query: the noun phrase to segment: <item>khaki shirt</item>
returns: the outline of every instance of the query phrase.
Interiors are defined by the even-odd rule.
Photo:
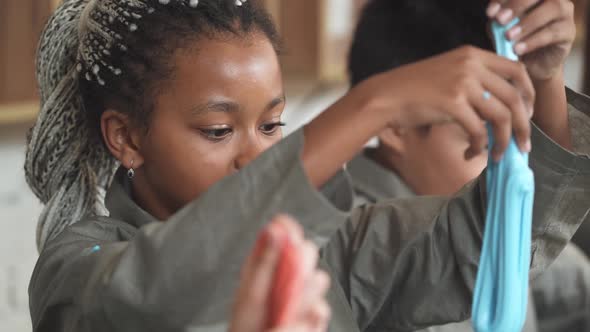
[[[275,145],[238,173],[223,179],[164,223],[156,220],[136,205],[130,198],[124,175],[120,172],[109,190],[106,203],[111,215],[107,217],[91,216],[70,227],[49,243],[39,257],[29,288],[31,313],[34,331],[159,331],[224,331],[239,276],[239,269],[252,247],[261,228],[277,213],[287,213],[298,219],[309,237],[321,242],[321,266],[332,276],[333,284],[327,296],[334,312],[329,332],[386,331],[409,331],[450,322],[466,320],[470,316],[472,292],[476,275],[485,217],[485,174],[452,198],[420,197],[382,202],[353,209],[339,207],[310,185],[300,159],[304,138],[301,129]],[[532,251],[531,274],[538,275],[557,257],[579,226],[588,216],[590,195],[590,157],[567,152],[547,138],[542,132],[535,130],[532,136],[534,151],[530,158],[536,181]]]
[[[368,149],[363,152],[348,163],[346,168],[350,176],[355,193],[354,201],[356,205],[368,204],[374,204],[380,201],[397,198],[407,198],[417,196],[412,190],[397,173],[384,167],[368,157]],[[427,328],[422,332],[474,332],[471,320],[469,320],[462,322]],[[522,332],[538,332],[537,327],[535,309],[531,296],[529,296],[526,321]]]
[[[526,321],[522,332],[531,332],[590,331],[590,260],[573,244],[568,244],[565,249],[551,266],[540,276],[532,282],[531,287],[533,296],[529,296]],[[354,205],[360,205],[368,203],[374,204],[378,201],[395,198],[408,198],[416,195],[400,176],[392,170],[386,168],[368,157],[369,148],[352,160],[347,165],[347,170],[355,192]],[[586,111],[589,106],[585,98],[568,89],[569,112],[574,141],[574,150],[582,152],[590,152],[590,117],[579,109]],[[428,328],[423,331],[434,332],[470,332],[474,331],[471,320],[463,322]],[[590,234],[586,234],[584,244],[590,244]],[[582,228],[575,234],[581,239]],[[537,310],[542,314],[537,316]]]
[[[573,133],[572,138],[574,149],[576,151],[590,156],[590,121],[588,121],[588,116],[590,116],[590,112],[588,102],[588,97],[582,94],[578,94],[571,90],[567,90],[567,96],[570,110],[569,115],[570,115],[569,120],[570,126]],[[579,229],[574,236],[573,241],[578,247],[584,251],[586,255],[590,257],[590,223],[587,222],[581,225]]]

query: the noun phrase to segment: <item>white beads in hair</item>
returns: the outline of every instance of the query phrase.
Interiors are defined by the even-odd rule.
[[[95,81],[102,86],[106,84],[101,74],[104,70],[108,70],[115,75],[120,75],[123,71],[109,63],[108,58],[115,47],[124,52],[127,51],[127,46],[123,42],[123,37],[111,28],[115,24],[123,24],[131,33],[139,29],[138,21],[145,15],[153,12],[155,9],[144,2],[140,0],[117,0],[105,1],[91,0],[84,11],[81,17],[79,30],[80,32],[80,44],[79,48],[76,68],[79,75],[89,81]]]
[[[90,0],[80,20],[80,42],[75,75],[90,81],[94,81],[101,85],[107,84],[101,74],[108,71],[117,76],[122,74],[122,70],[112,65],[108,59],[114,48],[125,53],[128,49],[123,41],[123,37],[112,28],[116,24],[123,24],[130,32],[134,32],[141,28],[139,22],[145,15],[151,14],[158,9],[148,4],[148,0]],[[158,0],[157,4],[167,5],[174,1],[180,4],[194,9],[198,7],[200,0]],[[242,6],[248,0],[236,0],[236,6]]]

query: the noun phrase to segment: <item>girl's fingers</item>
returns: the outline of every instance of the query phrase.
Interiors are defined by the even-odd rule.
[[[301,241],[296,248],[300,253],[302,261],[302,272],[305,276],[305,287],[302,293],[298,294],[300,298],[298,305],[298,312],[294,322],[288,326],[284,326],[279,329],[272,331],[275,332],[325,332],[329,321],[330,313],[330,308],[326,302],[325,297],[330,285],[330,278],[326,273],[316,268],[318,257],[318,249],[311,241]]]
[[[465,158],[470,159],[482,153],[486,148],[488,140],[487,132],[484,121],[470,104],[466,101],[452,101],[445,105],[440,105],[447,109],[452,116],[453,120],[459,124],[465,131],[469,137],[470,144],[468,149],[465,153]]]
[[[313,279],[314,281],[314,285],[316,285],[317,293],[317,294],[319,298],[323,298],[327,293],[329,289],[331,284],[329,275],[325,272],[320,270],[317,270],[314,275]]]
[[[299,223],[298,223],[292,218],[286,215],[279,215],[273,220],[281,224],[281,226],[285,228],[286,233],[295,243],[299,243],[303,240],[304,236],[304,232],[302,228]]]
[[[490,116],[496,116],[498,123],[502,123],[506,122],[506,110],[510,119],[509,124],[511,129],[510,134],[514,134],[517,143],[521,151],[526,152],[530,152],[530,120],[533,116],[534,108],[526,106],[520,94],[519,90],[515,89],[511,84],[502,78],[490,72],[484,76],[483,87],[502,103],[504,107],[498,106],[494,113],[488,113],[495,110],[492,107],[482,108]],[[505,146],[499,146],[500,150]]]
[[[514,46],[515,53],[521,56],[528,54],[548,46],[571,42],[571,39],[573,35],[571,29],[576,29],[570,23],[565,20],[561,20],[550,24],[538,32],[519,42]]]
[[[283,236],[279,228],[270,227],[269,232],[268,241],[266,241],[266,246],[262,249],[262,253],[253,259],[247,275],[242,286],[246,294],[246,301],[253,306],[266,306],[273,280],[275,271],[278,261]]]
[[[298,249],[301,254],[302,260],[302,275],[305,276],[305,279],[308,280],[313,277],[313,274],[316,268],[318,261],[318,248],[310,241],[304,240],[298,248]]]
[[[557,0],[553,1],[545,1],[539,6],[523,17],[519,23],[508,31],[506,35],[508,39],[517,42],[522,40],[536,33],[543,28],[554,22],[567,18],[571,18],[573,15],[573,3],[568,0]]]
[[[518,90],[513,87],[509,82],[491,72],[484,75],[483,87],[494,97],[505,106],[503,108],[497,105],[498,109],[491,108],[484,104],[480,111],[485,112],[485,118],[489,117],[494,127],[499,126],[503,128],[494,128],[496,143],[493,153],[493,157],[498,157],[499,153],[504,151],[508,144],[511,136],[514,134],[517,144],[522,152],[530,152],[530,118],[532,117],[533,109],[526,106]]]
[[[307,323],[310,328],[310,332],[322,332],[326,331],[330,319],[331,313],[331,309],[326,301],[317,301],[308,313],[307,318]]]
[[[268,306],[268,299],[281,247],[284,237],[281,227],[277,227],[277,222],[271,222],[262,232],[251,255],[248,258],[242,270],[240,285],[236,295],[236,299],[233,308],[230,331],[260,331],[266,320],[266,312],[259,309],[259,308]]]
[[[330,284],[330,279],[328,275],[324,272],[320,270],[315,270],[310,277],[306,281],[305,287],[303,291],[303,295],[299,304],[300,312],[303,313],[307,311],[315,303],[323,300],[329,288]]]
[[[491,124],[494,137],[494,144],[491,153],[494,160],[499,161],[508,146],[513,133],[519,146],[522,151],[528,151],[528,137],[526,133],[529,127],[528,116],[521,109],[514,111],[501,99],[496,96],[507,92],[502,90],[513,92],[515,88],[511,88],[508,83],[504,83],[500,78],[501,83],[488,82],[485,87],[478,87],[474,88],[472,103],[477,110],[481,117],[485,119]],[[512,103],[521,103],[518,96],[508,98],[513,99]],[[526,129],[521,129],[523,119],[522,115],[524,115]],[[501,86],[491,86],[496,84],[504,84],[508,85],[507,87]],[[525,137],[521,136],[524,131]]]
[[[273,245],[278,245],[277,242],[281,242],[286,235],[285,231],[280,224],[282,216],[277,216],[267,225],[261,231],[253,249],[243,266],[241,272],[241,283],[243,284],[250,283],[263,258],[263,254],[269,250]]]
[[[489,18],[494,18],[499,12],[502,9],[501,2],[495,0],[490,2],[487,8],[486,13]]]
[[[510,117],[510,112],[506,106],[501,102],[490,92],[481,87],[474,87],[474,91],[472,94],[472,98],[471,102],[474,107],[482,118],[490,119],[491,118],[490,114],[497,112],[508,115],[506,117]],[[499,160],[508,143],[507,143],[510,136],[510,124],[504,124],[492,123],[493,133],[494,131],[495,143],[494,148],[491,152],[494,160]],[[486,121],[492,122],[491,120]]]
[[[484,61],[486,69],[480,73],[484,79],[491,73],[508,81],[520,92],[520,96],[524,103],[527,110],[532,110],[534,106],[535,96],[535,92],[533,84],[527,72],[526,67],[523,63],[510,60],[489,52],[485,52]]]
[[[495,109],[487,105],[486,102],[491,100],[491,96],[489,99],[478,103],[479,107],[477,109],[481,117],[491,124],[494,136],[495,144],[491,154],[496,162],[500,159],[508,145],[511,135],[511,116],[509,110]],[[481,96],[485,93],[482,88],[475,88],[474,91],[481,97],[474,96],[475,100],[485,99]],[[488,93],[492,94],[494,93],[490,92]]]
[[[243,270],[242,279],[235,306],[232,322],[232,327],[239,327],[243,331],[259,331],[266,320],[265,316],[260,314],[260,308],[268,307],[268,300],[282,247],[288,239],[300,255],[301,261],[302,274],[305,279],[306,287],[300,297],[298,320],[291,326],[286,326],[276,331],[293,332],[324,332],[329,320],[329,307],[326,303],[325,298],[330,282],[327,274],[316,269],[318,261],[318,248],[310,241],[306,241],[303,237],[303,230],[295,221],[286,216],[277,216],[263,231],[253,254],[249,257]]]
[[[486,13],[490,19],[496,19],[499,23],[504,25],[512,21],[515,17],[519,17],[526,12],[532,8],[540,3],[540,0],[506,0],[500,1],[496,0],[491,2],[488,6]]]
[[[305,326],[305,324],[297,324],[299,325],[284,327],[282,327],[274,329],[267,332],[310,332],[310,331],[309,327]],[[266,332],[268,331],[264,331],[262,332]]]

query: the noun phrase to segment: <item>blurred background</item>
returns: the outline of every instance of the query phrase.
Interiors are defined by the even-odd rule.
[[[31,330],[28,308],[27,288],[37,255],[35,240],[35,221],[42,207],[26,185],[23,169],[25,134],[35,119],[38,108],[36,85],[34,74],[34,56],[38,35],[53,9],[57,6],[60,0],[0,0],[0,219],[5,226],[0,233],[0,331],[22,332]],[[285,121],[289,132],[306,122],[344,93],[347,88],[345,67],[347,52],[357,16],[366,0],[263,0],[278,24],[286,46],[286,53],[282,59],[285,75],[288,103]],[[577,13],[578,39],[566,67],[566,80],[569,86],[580,92],[588,91],[590,76],[585,70],[586,54],[584,47],[587,35],[585,20],[587,6],[585,0],[575,0]]]

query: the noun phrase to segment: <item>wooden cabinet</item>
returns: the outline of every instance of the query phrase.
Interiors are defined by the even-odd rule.
[[[285,50],[281,60],[285,74],[287,79],[301,78],[324,81],[343,81],[346,76],[346,60],[351,37],[356,21],[357,12],[367,0],[266,0],[265,3],[275,19],[284,41]]]
[[[307,80],[342,80],[345,76],[345,64],[350,34],[354,25],[354,10],[362,0],[261,0],[275,19],[285,42],[285,52],[281,59],[287,80],[297,77]],[[33,119],[37,111],[37,89],[34,75],[35,67],[35,53],[38,37],[51,12],[61,1],[57,0],[0,0],[2,8],[0,12],[0,124],[28,121]]]
[[[275,20],[284,42],[284,53],[281,58],[286,80],[323,81],[346,81],[346,61],[352,35],[358,14],[367,0],[259,0],[263,2]],[[34,74],[34,57],[38,36],[51,11],[59,4],[62,0],[0,0],[1,9],[0,14],[0,124],[15,121],[29,120],[36,115],[36,84]],[[584,36],[586,4],[587,0],[573,0],[576,4],[576,14],[579,36]]]
[[[18,122],[31,119],[36,113],[36,107],[37,92],[35,76],[35,52],[39,35],[51,11],[52,4],[47,0],[1,0],[0,21],[0,123]]]

